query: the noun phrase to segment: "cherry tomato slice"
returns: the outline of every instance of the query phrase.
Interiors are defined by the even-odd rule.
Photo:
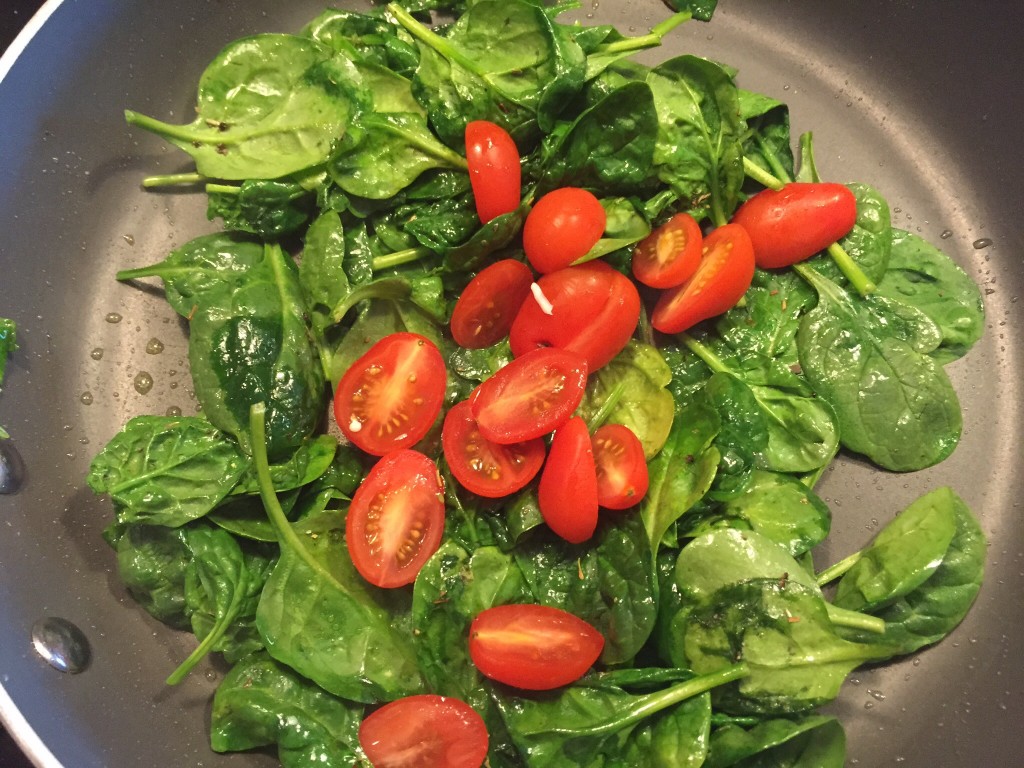
[[[548,273],[570,265],[588,253],[604,233],[606,224],[606,212],[598,199],[588,191],[573,187],[565,187],[549,192],[537,201],[527,216],[523,229],[523,248],[530,263],[539,273]]]
[[[486,726],[482,718],[472,707],[458,699],[430,694],[405,697],[386,704],[365,717],[359,728],[359,743],[374,768],[479,768],[486,758],[489,742]]]
[[[574,417],[555,432],[538,486],[538,504],[544,520],[557,535],[572,543],[581,543],[593,536],[598,520],[598,490],[596,468],[591,438],[585,421],[579,417]]]
[[[666,333],[679,333],[706,319],[721,314],[734,306],[750,286],[755,270],[753,247],[745,230],[737,224],[727,224],[714,230],[704,239],[702,260],[695,275],[680,286],[666,290],[658,300],[651,317],[651,324],[656,330]]]
[[[605,642],[600,632],[587,622],[568,612],[549,606],[522,604],[511,604],[489,608],[477,615],[470,626],[469,651],[472,661],[484,676],[518,688],[530,690],[549,690],[569,684],[580,678],[599,658]]]
[[[634,251],[632,259],[632,271],[635,279],[652,288],[669,288],[683,283],[695,273],[701,258],[703,236],[697,221],[689,214],[681,213],[674,216],[638,244]]]
[[[470,396],[471,411],[481,434],[490,441],[505,445],[519,443],[546,435],[569,419],[582,400],[587,378],[587,366],[585,360],[573,352],[551,348],[539,348],[513,360],[477,387]]]
[[[479,218],[485,224],[500,215],[514,211],[519,207],[521,196],[521,170],[519,153],[514,140],[502,127],[488,121],[481,120],[468,122],[464,133],[469,177]]]
[[[592,435],[592,440],[597,479],[597,496],[599,506],[609,509],[622,510],[634,506],[645,496],[649,485],[648,468],[640,439],[627,427],[620,424],[605,424]]]
[[[424,437],[440,413],[446,386],[446,371],[444,361],[438,348],[428,339],[413,333],[396,333],[385,337],[375,344],[346,371],[336,388],[334,402],[334,415],[341,430],[352,443],[368,453],[380,456],[397,449],[412,446]]]
[[[350,556],[357,570],[369,582],[384,589],[412,584],[423,565],[439,547],[443,534],[445,510],[443,485],[435,463],[421,452],[403,448],[384,456],[371,469],[355,492],[346,518],[346,540]]]
[[[442,433],[443,451],[450,470],[458,482],[469,491],[488,498],[500,498],[520,490],[539,472],[545,458],[545,446],[542,438],[506,445],[495,443],[483,437],[472,415],[470,401],[462,401],[450,409],[445,418]]]
[[[554,347],[572,351],[586,358],[589,372],[593,372],[605,365],[623,349],[635,331],[640,313],[640,297],[632,280],[602,262],[590,262],[576,266],[572,266],[541,277],[536,284],[543,296],[551,304],[549,315],[538,299],[526,299],[513,322],[509,338],[513,354],[519,356],[537,347]]]
[[[853,227],[857,218],[856,197],[845,185],[833,183],[789,183],[780,190],[764,190],[751,197],[735,213],[731,221],[744,227],[750,236],[757,265],[762,268],[781,268],[809,258],[845,236]]]
[[[491,264],[476,275],[469,283],[458,298],[452,313],[450,326],[453,338],[462,348],[479,349],[491,346],[507,336],[517,312],[525,300],[530,296],[533,274],[527,265],[513,259],[504,259]]]

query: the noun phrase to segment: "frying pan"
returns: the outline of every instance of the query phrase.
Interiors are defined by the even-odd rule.
[[[169,119],[187,120],[198,74],[224,43],[247,33],[296,30],[322,8],[319,0],[180,0],[174,3],[69,0],[46,5],[49,15],[0,83],[0,314],[19,321],[21,346],[8,367],[0,414],[24,460],[28,478],[19,493],[0,497],[0,711],[9,730],[39,766],[271,766],[270,754],[213,756],[206,745],[210,696],[225,668],[211,660],[175,689],[162,680],[190,650],[190,638],[167,630],[135,606],[116,579],[113,554],[99,537],[112,509],[83,486],[90,457],[130,416],[178,407],[192,413],[184,331],[160,296],[114,282],[116,268],[153,262],[184,240],[211,229],[200,195],[142,192],[142,175],[186,168],[184,156],[126,127],[120,115],[126,106]],[[846,458],[818,486],[834,513],[833,533],[818,560],[826,563],[863,545],[879,525],[927,489],[950,483],[979,515],[990,542],[987,579],[973,612],[945,642],[892,665],[856,672],[833,707],[847,729],[852,766],[1020,766],[1024,717],[1024,600],[1023,476],[1016,444],[1022,429],[1018,296],[1024,295],[1020,214],[1024,159],[1017,134],[1024,105],[1020,43],[1024,14],[1017,0],[994,0],[966,11],[963,4],[866,0],[860,2],[723,0],[712,24],[687,23],[653,58],[691,51],[739,66],[741,85],[785,99],[792,107],[794,133],[814,129],[819,167],[826,179],[870,181],[889,198],[895,223],[943,246],[983,286],[988,312],[986,336],[950,373],[962,401],[966,429],[957,452],[937,468],[902,476],[884,473]],[[92,648],[91,663],[80,675],[61,674],[31,649],[31,626],[45,615],[67,618],[83,630]],[[579,14],[640,32],[666,15],[658,0],[594,0]],[[132,385],[140,371],[155,382],[145,395]],[[158,356],[146,351],[152,338],[164,345]]]

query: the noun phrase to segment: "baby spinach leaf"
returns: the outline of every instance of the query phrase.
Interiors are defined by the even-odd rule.
[[[362,579],[351,563],[344,541],[344,520],[337,512],[329,511],[294,524],[293,529],[307,552],[321,565],[315,571],[292,545],[283,546],[280,558],[264,588],[256,614],[256,623],[270,655],[338,696],[364,702],[388,700],[421,692],[424,687],[409,626],[408,593],[375,589]]]
[[[714,480],[720,457],[718,451],[712,444],[721,427],[719,416],[705,395],[700,394],[691,403],[677,411],[669,436],[660,453],[649,462],[649,490],[640,506],[640,514],[647,532],[651,549],[656,553],[670,527],[704,496]]]
[[[114,502],[119,523],[143,523],[176,527],[206,515],[232,490],[247,469],[249,462],[236,443],[204,419],[197,417],[140,416],[131,419],[92,461],[86,481],[95,493],[108,493]]]
[[[738,92],[729,73],[717,64],[692,56],[681,56],[662,63],[650,71],[647,80],[653,93],[659,120],[659,132],[655,153],[655,162],[659,179],[669,186],[684,200],[689,200],[696,216],[707,211],[716,224],[724,223],[736,206],[740,189],[745,179],[742,162],[741,125]]]
[[[338,448],[338,440],[330,435],[318,435],[301,444],[286,461],[270,465],[270,472],[275,488],[278,492],[289,491],[311,483],[321,476],[331,466]],[[259,494],[259,485],[255,467],[251,467],[232,491],[232,494]]]
[[[982,299],[978,286],[952,259],[917,235],[894,228],[892,236],[892,249],[888,270],[878,285],[877,294],[921,309],[941,330],[941,344],[931,355],[944,365],[964,355],[982,335],[984,328],[984,311]]]
[[[984,575],[986,551],[986,539],[976,519],[967,506],[959,497],[950,492],[949,502],[956,516],[956,531],[941,563],[929,579],[920,586],[877,613],[886,623],[884,636],[865,638],[869,641],[881,641],[894,649],[891,655],[909,654],[925,646],[939,641],[948,634],[963,620],[979,592]],[[847,633],[854,639],[861,639],[857,633]]]
[[[749,485],[743,494],[726,502],[704,517],[688,531],[688,536],[697,536],[723,526],[738,528],[747,527],[781,545],[795,558],[825,540],[830,528],[831,514],[826,504],[803,483],[792,475],[755,470]]]
[[[785,104],[767,96],[740,89],[738,94],[741,115],[746,124],[746,130],[743,141],[743,159],[756,165],[766,172],[780,179],[791,179],[794,173],[794,159],[792,154],[789,110]]]
[[[419,57],[415,43],[407,33],[379,16],[343,9],[329,8],[307,24],[300,33],[353,59],[363,74],[367,65],[372,65],[383,71],[390,71],[404,79],[413,76]],[[366,83],[370,90],[376,90],[372,78]]]
[[[712,500],[727,500],[743,493],[749,483],[756,463],[767,447],[769,435],[765,418],[751,389],[736,377],[726,373],[714,373],[705,386],[705,391],[719,414],[721,428],[713,443],[720,454],[719,464],[714,483],[706,496]]]
[[[657,454],[668,438],[673,420],[674,402],[670,392],[666,388],[671,379],[671,370],[655,347],[633,340],[610,362],[590,376],[579,414],[589,422],[616,423],[626,425],[637,435],[644,449],[645,456],[650,458]]]
[[[929,579],[942,562],[956,531],[957,523],[955,507],[959,500],[950,489],[943,487],[922,496],[899,514],[876,535],[868,547],[859,553],[856,561],[839,582],[834,600],[835,605],[852,610],[872,611],[908,594]]]
[[[184,629],[189,626],[185,596],[185,576],[191,557],[182,528],[171,528],[160,525],[127,524],[113,542],[117,555],[117,565],[120,578],[134,599],[156,619],[177,629]]]
[[[309,219],[312,193],[302,185],[293,181],[247,179],[238,186],[222,184],[207,184],[206,189],[208,196],[207,218],[211,220],[220,217],[226,230],[251,233],[265,239],[274,239],[298,230]]]
[[[958,442],[961,428],[961,414],[955,391],[944,371],[932,358],[915,350],[905,339],[892,335],[887,317],[879,312],[884,306],[854,298],[836,284],[805,265],[794,266],[819,293],[818,305],[803,317],[797,339],[802,369],[814,389],[835,408],[843,446],[865,455],[880,466],[897,471],[909,471],[933,465],[950,454]]]
[[[653,556],[640,518],[634,514],[624,518],[603,521],[593,539],[584,545],[567,546],[565,541],[545,530],[538,530],[516,547],[515,558],[537,603],[557,606],[584,619],[599,630],[606,640],[601,660],[604,664],[613,665],[628,662],[643,646],[653,628],[656,610]]]
[[[692,13],[693,18],[706,22],[710,21],[717,6],[718,0],[665,0],[666,4],[671,8],[677,11],[688,11]]]
[[[770,768],[774,766],[790,768],[842,768],[845,764],[845,734],[840,722],[832,716],[811,715],[796,719],[777,718],[763,721],[748,729],[736,724],[728,724],[714,730],[711,735],[709,753],[705,768]]]
[[[305,321],[306,312],[295,264],[278,245],[266,245],[262,263],[245,274],[244,282],[202,296],[191,320],[189,356],[197,398],[210,422],[236,436],[246,452],[251,450],[248,426],[249,406],[263,401],[268,404],[268,442],[270,454],[276,457],[301,445],[319,423],[325,398],[324,374]]]
[[[724,587],[715,592],[692,612],[685,631],[684,648],[692,669],[701,675],[729,668],[738,657],[747,665],[749,675],[731,686],[717,690],[712,699],[726,712],[784,714],[804,711],[833,700],[847,674],[859,664],[891,656],[891,647],[849,642],[838,635],[829,620],[824,601],[815,589],[793,581],[775,578],[752,580]]]
[[[344,134],[350,119],[366,98],[358,91],[359,75],[352,62],[309,38],[280,34],[263,34],[235,41],[222,50],[200,77],[195,121],[187,125],[173,125],[127,110],[126,121],[156,134],[193,156],[200,175],[228,180],[277,179],[325,163],[336,139]]]
[[[362,764],[358,735],[363,706],[331,695],[284,665],[276,662],[264,653],[256,653],[237,663],[222,680],[214,695],[211,716],[211,748],[217,752],[243,751],[277,745],[282,768],[297,768],[314,764],[355,767]]]

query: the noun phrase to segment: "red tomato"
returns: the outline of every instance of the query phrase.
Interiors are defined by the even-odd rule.
[[[392,588],[412,583],[422,566],[439,547],[443,534],[445,510],[443,485],[435,463],[423,454],[411,449],[402,449],[384,456],[371,469],[353,495],[346,521],[346,538],[348,550],[355,567],[366,580],[379,587]]]
[[[780,190],[764,190],[751,197],[734,214],[732,221],[744,227],[750,236],[757,265],[762,268],[780,268],[807,259],[848,234],[855,224],[857,213],[855,196],[846,186],[834,183],[788,183]]]
[[[446,369],[441,353],[431,341],[414,333],[396,333],[385,337],[374,345],[347,370],[336,388],[334,402],[334,415],[341,430],[351,442],[368,453],[380,456],[397,449],[411,446],[423,438],[439,415],[446,388]]]
[[[587,366],[585,360],[573,352],[551,348],[539,348],[513,360],[477,387],[470,396],[471,411],[481,434],[488,440],[505,445],[519,443],[546,435],[569,419],[582,400],[587,377]]]
[[[469,176],[479,218],[485,224],[500,215],[512,212],[519,207],[521,195],[521,170],[519,153],[514,140],[502,127],[488,121],[470,121],[465,128],[465,141]]]
[[[472,279],[459,297],[453,310],[450,325],[453,338],[462,347],[473,349],[485,348],[496,343],[508,335],[514,317],[525,300],[530,296],[533,274],[527,265],[513,259],[503,259],[485,268]]]
[[[598,519],[598,484],[592,443],[585,421],[579,417],[574,417],[555,432],[538,487],[538,504],[544,520],[557,535],[572,543],[582,543],[593,535]]]
[[[591,192],[573,187],[565,187],[549,192],[537,201],[528,215],[523,228],[523,248],[530,263],[538,272],[547,273],[566,267],[586,255],[602,236],[606,225],[606,213],[599,200]]]
[[[551,306],[551,314],[547,314],[538,300],[526,299],[514,320],[510,332],[511,351],[518,357],[537,347],[554,347],[572,351],[586,358],[589,372],[593,372],[606,364],[619,353],[633,335],[639,319],[641,301],[633,281],[602,262],[589,262],[545,275],[537,281],[538,288]]]
[[[669,288],[683,283],[695,273],[700,262],[703,238],[699,225],[693,217],[684,212],[674,216],[637,245],[632,258],[632,271],[635,278],[642,283],[653,288]]]
[[[666,290],[658,300],[651,317],[652,327],[665,333],[679,333],[706,319],[721,314],[734,306],[750,286],[755,270],[753,247],[745,230],[737,224],[727,224],[714,230],[704,239],[702,260],[695,275],[682,285]]]
[[[406,697],[386,704],[365,717],[359,728],[359,743],[374,768],[480,768],[487,756],[489,738],[484,721],[472,707],[458,699],[429,694]]]
[[[554,607],[524,604],[512,604],[489,608],[477,615],[470,626],[469,651],[472,661],[484,676],[518,688],[530,690],[549,690],[569,684],[580,678],[599,658],[604,646],[604,638],[592,625],[572,614]]]
[[[609,509],[622,510],[634,506],[645,496],[649,485],[648,468],[640,440],[629,427],[619,424],[606,424],[598,429],[592,437],[597,479],[597,494],[599,506]]]
[[[442,441],[445,458],[456,480],[469,491],[488,498],[500,498],[519,490],[532,480],[543,464],[545,455],[544,439],[538,437],[524,442],[505,445],[492,442],[482,436],[472,414],[469,401],[463,401],[451,408],[446,416],[442,432]]]

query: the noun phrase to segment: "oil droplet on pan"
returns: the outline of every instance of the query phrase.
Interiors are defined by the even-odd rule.
[[[164,344],[158,339],[154,337],[149,340],[146,346],[146,353],[152,355],[159,355],[164,349]]]
[[[90,354],[91,358],[98,361],[103,358],[104,352],[103,348],[97,347],[92,350]]]
[[[972,245],[974,248],[979,250],[990,246],[994,243],[991,238],[981,238],[973,241]]]
[[[178,417],[182,416],[182,409],[177,406],[172,406],[167,408],[166,413],[167,417]]]
[[[106,322],[113,324],[119,323],[124,318],[119,313],[113,312],[109,312],[105,318]]]
[[[60,617],[48,617],[39,620],[33,625],[31,634],[34,650],[49,664],[60,671],[72,674],[80,673],[87,667],[91,657],[91,650],[87,639],[82,631],[73,623]]]
[[[149,393],[153,386],[154,382],[152,376],[147,372],[141,370],[134,378],[133,384],[136,391],[139,393],[144,395]]]
[[[84,405],[91,405],[94,400],[93,393],[86,391],[81,394],[79,400]]]

